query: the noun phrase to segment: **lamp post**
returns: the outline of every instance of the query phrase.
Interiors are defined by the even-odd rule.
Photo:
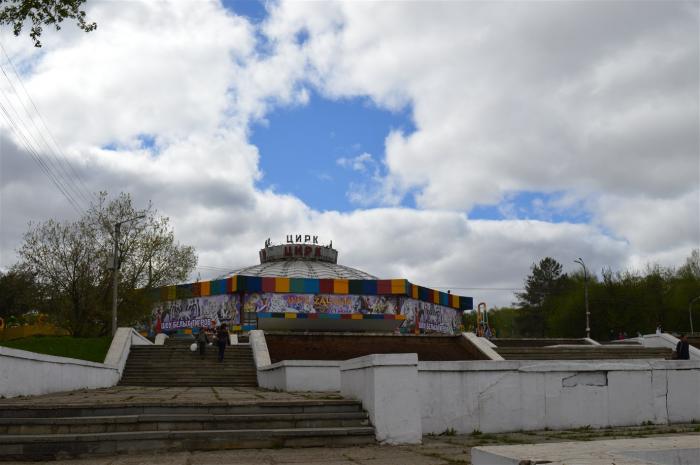
[[[113,290],[112,313],[112,338],[115,334],[117,329],[117,313],[118,291],[118,277],[120,265],[119,254],[119,238],[121,225],[130,222],[145,218],[145,215],[141,215],[115,223],[114,226],[114,248],[113,267],[114,271],[113,276]]]
[[[700,300],[700,296],[698,296],[690,300],[689,305],[689,315],[690,327],[690,331],[691,335],[694,334],[693,326],[692,313],[692,306],[694,302]]]
[[[588,274],[587,269],[584,262],[582,258],[579,257],[578,259],[574,260],[574,262],[582,266],[584,273],[584,295],[585,299],[586,321],[586,337],[590,339],[590,316],[588,300]]]

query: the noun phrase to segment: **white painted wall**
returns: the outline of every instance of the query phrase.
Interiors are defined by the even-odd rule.
[[[693,361],[663,361],[630,360],[601,362],[504,361],[454,362],[421,362],[418,366],[418,376],[423,433],[441,433],[450,428],[460,433],[468,433],[478,430],[485,432],[499,432],[550,428],[555,429],[589,426],[594,427],[636,425],[648,420],[657,423],[686,422],[700,417],[700,363]]]
[[[104,363],[99,363],[35,353],[21,350],[0,347],[0,396],[9,397],[24,395],[35,395],[89,388],[97,388],[114,386],[119,382],[131,345],[147,345],[152,343],[141,336],[131,328],[119,328],[112,341]]]
[[[260,387],[276,390],[291,391],[337,391],[341,390],[340,381],[340,361],[289,360],[258,368],[258,382]]]
[[[391,444],[409,444],[420,443],[422,439],[421,420],[420,415],[417,370],[418,359],[416,354],[376,354],[349,360],[341,363],[341,394],[346,397],[359,399],[368,413],[372,424],[375,428],[376,439],[382,443]]]

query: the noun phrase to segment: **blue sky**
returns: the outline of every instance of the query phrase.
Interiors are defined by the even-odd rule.
[[[253,0],[223,0],[223,5],[227,8],[233,11],[237,15],[244,16],[253,22],[258,23],[267,17],[267,13],[263,1]]]
[[[252,129],[251,141],[260,151],[260,167],[264,175],[258,187],[272,188],[278,193],[295,195],[315,209],[348,211],[358,207],[347,196],[350,186],[369,183],[376,170],[383,176],[384,140],[391,130],[399,130],[408,134],[414,130],[409,107],[395,113],[379,109],[368,100],[360,98],[332,101],[312,93],[307,105],[282,108],[272,112],[265,122],[255,124]],[[372,155],[372,161],[365,162],[361,171],[358,165],[354,168],[349,161],[364,154]],[[412,199],[405,199],[407,207]]]

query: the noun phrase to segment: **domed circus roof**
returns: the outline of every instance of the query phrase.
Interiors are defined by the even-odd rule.
[[[347,279],[374,280],[378,278],[366,272],[337,263],[338,252],[329,245],[318,245],[314,243],[291,243],[279,245],[272,245],[269,239],[259,253],[260,264],[243,268],[229,273],[229,276],[236,275],[264,277],[306,278],[325,279]]]
[[[361,279],[374,280],[378,278],[363,271],[342,265],[324,262],[299,259],[291,259],[287,260],[273,261],[243,268],[231,273],[231,275],[236,275],[266,277],[312,278],[319,279]]]

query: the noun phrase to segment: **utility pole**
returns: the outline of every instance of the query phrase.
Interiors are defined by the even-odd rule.
[[[694,333],[692,315],[692,306],[695,301],[700,300],[700,296],[698,296],[690,300],[689,305],[689,312],[690,330],[690,334],[693,335]]]
[[[120,265],[121,265],[119,258],[119,243],[120,229],[122,224],[138,220],[145,218],[145,215],[141,215],[115,223],[114,226],[114,243],[113,272],[113,289],[112,312],[112,338],[115,334],[117,329],[117,314],[118,292],[118,282]]]
[[[588,274],[587,269],[584,262],[582,258],[579,257],[578,259],[574,260],[574,262],[582,266],[584,273],[584,296],[585,300],[586,322],[586,337],[590,339],[590,316],[588,298]]]

